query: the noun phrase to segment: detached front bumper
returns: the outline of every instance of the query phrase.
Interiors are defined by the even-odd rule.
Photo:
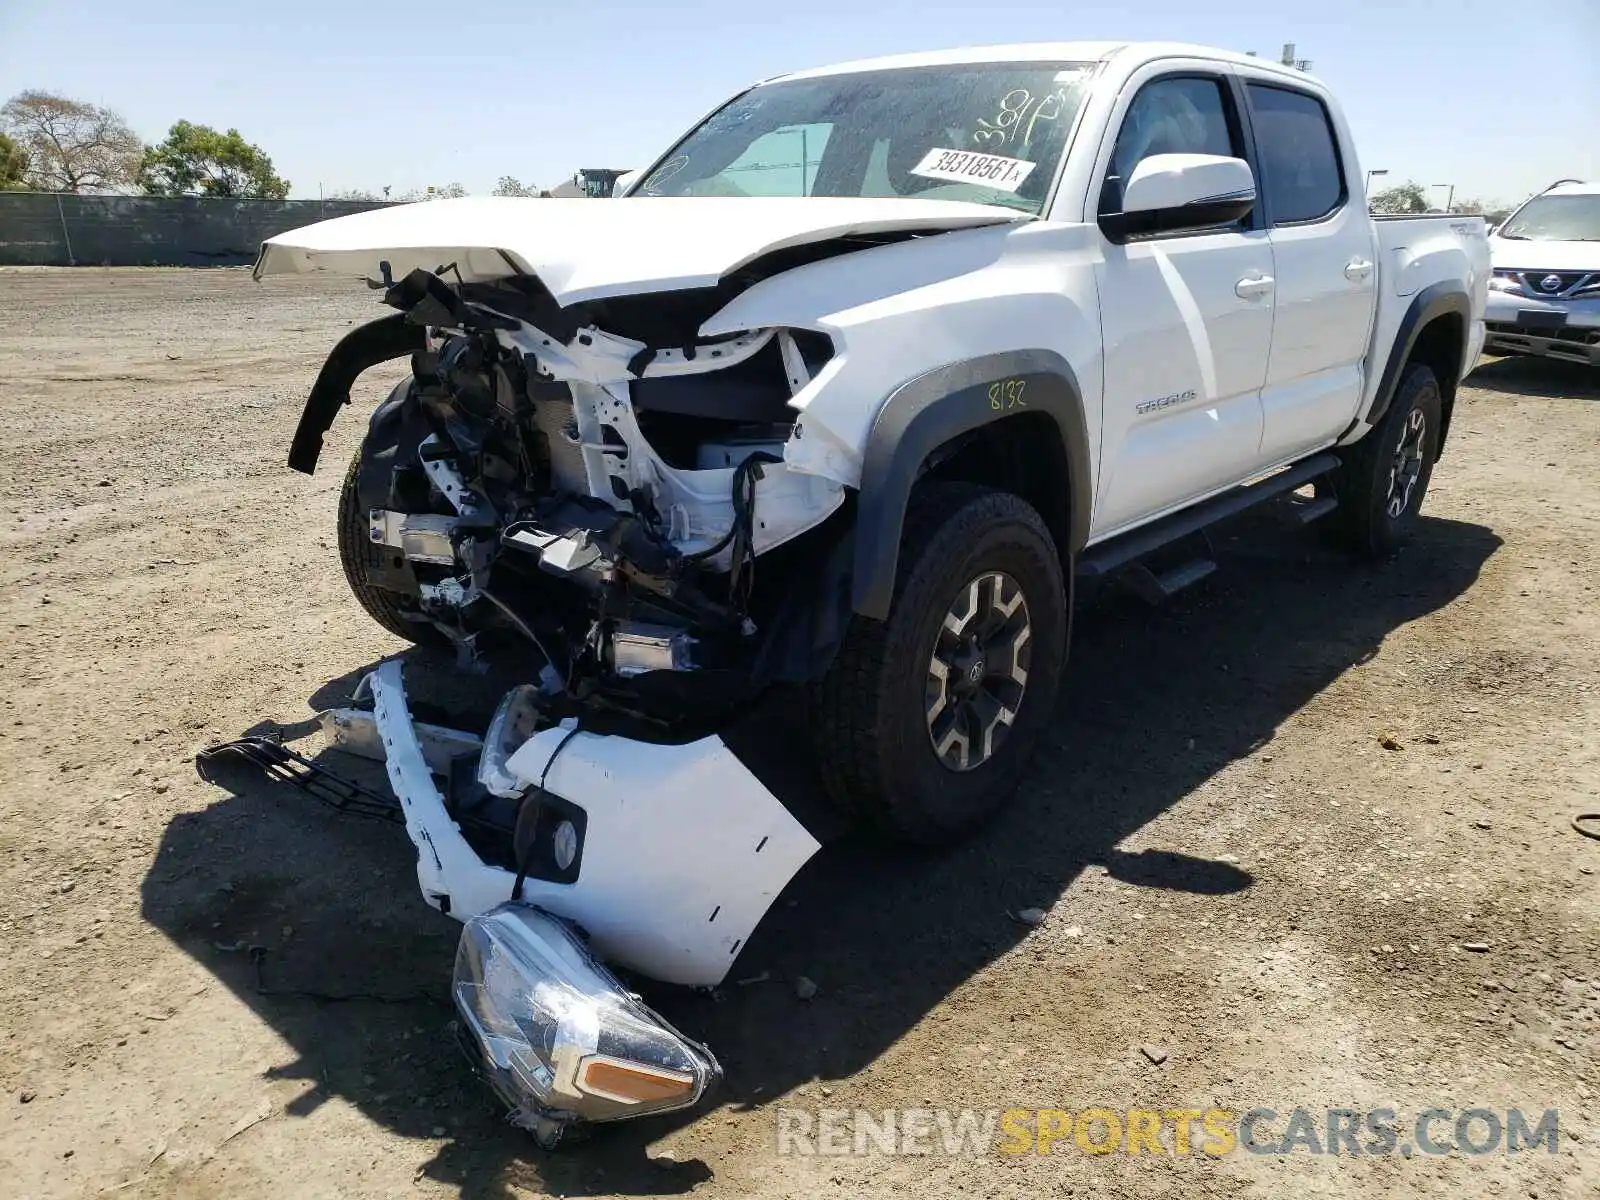
[[[1546,356],[1589,365],[1600,365],[1600,298],[1552,300],[1491,290],[1486,311],[1486,353],[1507,352]]]
[[[579,810],[576,850],[565,883],[530,877],[523,880],[520,900],[582,926],[597,957],[669,983],[700,986],[718,985],[771,902],[820,845],[716,735],[683,745],[660,745],[582,731],[568,724],[535,732],[504,764],[525,787],[540,787]],[[407,706],[399,662],[391,660],[368,676],[389,782],[400,801],[408,834],[417,849],[418,882],[426,902],[463,922],[513,900],[517,876],[478,857],[450,816]]]

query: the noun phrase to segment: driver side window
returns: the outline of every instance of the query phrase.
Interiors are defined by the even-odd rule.
[[[1126,180],[1141,160],[1155,154],[1192,153],[1244,158],[1243,149],[1231,123],[1222,80],[1212,77],[1170,77],[1152,81],[1142,87],[1129,107],[1112,153],[1109,175],[1119,182]]]

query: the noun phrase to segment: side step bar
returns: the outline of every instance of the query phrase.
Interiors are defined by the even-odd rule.
[[[1301,525],[1307,525],[1335,510],[1338,506],[1338,499],[1331,495],[1325,495],[1296,506],[1293,512],[1295,521]]]
[[[1080,577],[1103,578],[1133,565],[1151,553],[1272,498],[1288,493],[1340,466],[1338,455],[1324,452],[1255,482],[1238,488],[1086,550],[1078,559],[1077,572]],[[1131,580],[1138,592],[1166,597],[1211,573],[1216,563],[1199,558],[1157,575],[1140,563]],[[1338,506],[1334,497],[1325,495],[1300,507],[1295,515],[1303,523],[1319,518]]]
[[[1118,579],[1149,603],[1157,604],[1212,573],[1216,568],[1215,561],[1204,558],[1195,558],[1158,574],[1142,562],[1131,563],[1119,572]]]

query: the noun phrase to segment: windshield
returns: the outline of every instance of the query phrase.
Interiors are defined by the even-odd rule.
[[[1519,240],[1564,241],[1600,241],[1600,194],[1590,195],[1546,195],[1531,200],[1509,219],[1499,232],[1499,236]]]
[[[734,99],[688,134],[632,192],[633,196],[735,196],[914,197],[999,205],[1036,214],[1042,209],[1094,64],[1029,62],[947,65],[862,72],[762,84]]]

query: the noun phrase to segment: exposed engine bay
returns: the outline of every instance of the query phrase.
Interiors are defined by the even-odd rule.
[[[696,342],[706,302],[627,298],[557,309],[534,276],[470,284],[418,268],[399,280],[384,279],[385,300],[403,314],[385,336],[411,345],[412,376],[374,413],[355,475],[356,516],[365,523],[364,581],[386,592],[422,641],[448,639],[467,660],[508,641],[534,656],[531,668],[558,715],[563,704],[612,711],[663,723],[713,723],[765,682],[808,679],[826,666],[847,610],[848,520],[828,521],[847,501],[843,484],[787,465],[784,446],[803,434],[789,400],[832,355],[828,337],[812,331],[767,330]]]

